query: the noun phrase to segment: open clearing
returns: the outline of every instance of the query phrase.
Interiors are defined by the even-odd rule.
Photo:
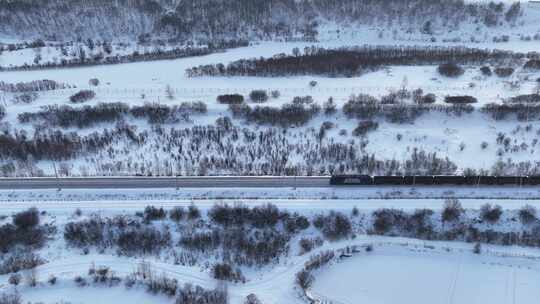
[[[503,304],[510,303],[531,304],[536,303],[540,297],[538,286],[540,275],[537,262],[522,259],[502,258],[475,255],[470,252],[435,253],[409,250],[401,248],[382,248],[371,254],[358,256],[329,267],[318,275],[313,289],[315,293],[323,295],[339,303],[404,304],[445,304],[458,303],[481,304]]]

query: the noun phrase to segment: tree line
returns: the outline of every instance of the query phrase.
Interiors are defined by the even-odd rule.
[[[227,64],[212,64],[195,67],[186,70],[186,75],[190,77],[209,76],[260,76],[273,77],[293,75],[322,75],[334,77],[352,77],[390,65],[434,65],[452,62],[463,64],[483,64],[487,62],[495,62],[514,58],[515,59],[524,58],[526,54],[495,50],[485,50],[472,48],[460,47],[388,46],[368,46],[346,47],[335,49],[327,49],[313,46],[305,48],[303,53],[298,49],[293,49],[293,55],[279,54],[269,58],[243,59]]]
[[[100,103],[94,106],[87,105],[82,107],[73,107],[65,105],[61,106],[55,105],[42,107],[40,111],[36,112],[26,112],[18,114],[18,119],[20,123],[39,123],[42,125],[47,126],[67,128],[72,127],[84,128],[93,126],[100,123],[115,123],[128,116],[140,119],[147,119],[149,123],[153,124],[162,123],[176,123],[182,121],[190,121],[190,115],[195,114],[203,114],[207,112],[207,107],[205,103],[199,101],[195,102],[184,102],[179,105],[172,106],[156,103],[145,103],[144,105],[131,107],[125,103]]]
[[[313,39],[317,37],[320,20],[327,20],[344,24],[359,24],[404,27],[430,35],[434,34],[434,28],[445,27],[455,28],[464,23],[477,24],[495,28],[501,24],[514,24],[519,18],[522,10],[519,4],[507,6],[503,3],[467,3],[461,0],[367,0],[359,1],[353,0],[331,1],[326,0],[306,1],[284,0],[227,0],[179,1],[172,4],[167,0],[126,0],[105,2],[98,0],[41,1],[37,0],[24,1],[3,1],[0,5],[0,27],[4,34],[26,36],[40,35],[47,40],[59,40],[65,38],[93,38],[97,35],[106,38],[155,34],[181,40],[195,38],[209,40],[220,38],[238,38],[261,39],[282,38],[289,39],[300,36],[304,39]]]
[[[135,51],[130,54],[124,55],[106,56],[102,52],[92,56],[86,54],[83,50],[79,51],[79,56],[75,58],[60,58],[59,62],[47,62],[43,63],[35,62],[32,64],[25,64],[21,66],[5,67],[0,66],[0,71],[29,70],[34,70],[56,68],[74,67],[128,63],[147,61],[164,60],[168,60],[191,57],[202,56],[218,52],[223,51],[227,48],[234,48],[248,45],[248,42],[244,40],[232,41],[219,41],[211,43],[209,47],[183,48],[176,48],[169,50],[163,50],[159,49],[142,53]]]

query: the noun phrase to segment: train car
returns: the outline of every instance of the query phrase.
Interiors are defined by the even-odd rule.
[[[404,177],[402,176],[374,176],[373,179],[373,183],[376,185],[403,185],[404,183]]]
[[[335,175],[331,177],[330,182],[331,185],[371,185],[373,184],[373,180],[371,176],[365,175]]]
[[[540,185],[540,176],[528,176],[524,178],[524,184],[529,185]]]
[[[434,185],[461,185],[465,184],[465,178],[466,177],[462,176],[461,176],[439,175],[441,176],[434,176]]]
[[[432,176],[404,176],[403,180],[405,185],[433,185],[434,183],[434,177]]]
[[[497,183],[497,177],[493,176],[479,176],[479,184],[482,185],[496,185]]]
[[[521,177],[517,176],[498,176],[497,175],[496,180],[497,185],[521,185],[522,183]]]
[[[506,185],[540,185],[540,176],[530,176],[526,177],[518,176],[461,176],[457,175],[421,176],[379,176],[357,175],[336,175],[331,177],[330,182],[331,185],[414,185],[466,185],[470,186],[483,185],[497,185],[501,186]]]
[[[478,185],[479,183],[479,176],[464,176],[464,184],[467,185]]]

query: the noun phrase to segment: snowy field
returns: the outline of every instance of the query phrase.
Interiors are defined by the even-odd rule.
[[[397,124],[380,120],[378,129],[366,136],[366,141],[351,134],[359,122],[355,119],[348,119],[341,112],[341,108],[353,94],[370,94],[379,98],[404,87],[410,90],[421,88],[427,93],[436,94],[439,105],[446,95],[470,95],[478,98],[478,108],[487,103],[502,103],[503,99],[521,94],[530,94],[535,91],[540,73],[519,71],[507,79],[494,76],[484,78],[476,67],[467,69],[465,75],[457,79],[442,79],[436,72],[437,66],[394,67],[353,78],[329,78],[314,76],[268,78],[258,77],[208,77],[186,78],[183,69],[205,63],[227,62],[256,55],[269,56],[283,49],[291,49],[299,44],[263,43],[259,45],[196,58],[106,66],[24,72],[0,72],[0,81],[13,82],[50,79],[76,86],[76,89],[40,92],[37,100],[31,104],[11,104],[12,93],[0,94],[0,99],[7,110],[1,129],[11,132],[24,131],[30,135],[45,128],[38,124],[18,122],[18,115],[26,112],[35,113],[45,106],[68,105],[77,108],[81,106],[69,103],[69,97],[82,89],[92,89],[97,96],[84,105],[94,106],[104,102],[124,102],[130,106],[154,102],[172,107],[186,101],[203,101],[209,110],[205,115],[191,115],[189,122],[162,125],[166,131],[214,124],[217,118],[232,116],[226,105],[216,103],[217,95],[237,93],[247,96],[253,89],[278,90],[281,94],[279,98],[271,99],[265,106],[279,107],[296,97],[310,95],[319,106],[332,97],[339,111],[333,116],[318,115],[303,127],[289,128],[287,137],[290,143],[309,145],[324,122],[331,122],[334,127],[326,132],[325,145],[339,144],[350,145],[363,154],[373,154],[382,160],[408,160],[415,148],[450,160],[458,166],[458,173],[467,168],[491,170],[497,161],[525,162],[535,160],[540,124],[534,120],[519,122],[512,118],[496,122],[488,116],[477,112],[457,117],[439,113],[430,113],[419,118],[413,123]],[[136,147],[122,140],[93,155],[85,155],[64,163],[71,175],[148,174],[132,168],[133,162],[148,154],[162,155],[161,159],[149,160],[145,167],[171,166],[163,163],[175,155],[159,150],[155,143],[163,140],[156,136],[156,142],[151,141]],[[86,135],[114,128],[117,123],[103,123],[87,128],[46,128]],[[152,132],[152,126],[142,119],[127,120],[136,132]],[[304,165],[304,155],[297,149],[290,158],[289,165]],[[197,164],[187,160],[178,163],[181,175],[193,175],[188,170],[189,165],[197,168]],[[37,162],[38,168],[48,175],[53,174],[53,164],[46,160]],[[271,126],[244,125],[243,121],[233,120],[234,124],[241,127],[247,126],[254,131],[271,130]],[[34,170],[18,165],[18,175],[35,176]],[[215,155],[219,158],[226,157],[209,145],[204,155]],[[507,136],[510,145],[504,147],[496,140],[501,133]],[[99,78],[102,84],[95,88],[87,85],[90,78]],[[174,98],[167,98],[165,90],[168,85],[173,90]],[[125,169],[107,172],[105,167],[114,168],[118,164]],[[521,83],[520,87],[511,89],[508,84],[514,81]],[[216,174],[239,174],[224,170],[212,172]],[[520,174],[517,168],[510,168],[508,174]],[[234,144],[235,149],[247,149],[245,145]],[[309,88],[309,82],[315,80],[318,84],[313,88]],[[474,155],[483,155],[480,162]]]
[[[337,260],[317,271],[314,284],[309,293],[316,298],[344,304],[365,302],[381,304],[390,304],[400,300],[405,304],[472,303],[478,304],[487,302],[496,304],[517,303],[534,304],[539,294],[535,282],[540,279],[540,269],[538,265],[540,254],[538,250],[484,245],[482,255],[472,254],[472,245],[458,242],[433,242],[399,238],[369,237],[360,237],[354,241],[342,241],[325,245],[315,252],[354,246],[372,245],[374,249],[371,253],[361,253],[345,260]],[[122,285],[109,287],[97,286],[77,287],[73,281],[76,276],[83,275],[93,266],[108,266],[118,275],[128,274],[138,267],[138,260],[105,255],[69,255],[65,253],[35,270],[43,281],[52,274],[59,278],[54,287],[41,282],[37,287],[20,286],[18,289],[24,301],[51,303],[62,301],[85,304],[94,303],[99,299],[100,303],[112,303],[120,298],[137,304],[156,303],[175,303],[170,297],[149,294],[143,289],[128,289]],[[228,284],[229,299],[231,304],[241,304],[247,294],[254,293],[265,303],[275,304],[282,303],[306,303],[294,287],[294,274],[302,268],[309,256],[291,256],[288,262],[280,266],[252,271],[249,281],[243,284]],[[188,283],[208,288],[218,287],[219,283],[196,267],[185,267],[162,263],[149,259],[155,272],[177,279],[180,284]],[[7,276],[0,276],[0,291],[13,290],[5,282]]]
[[[35,135],[49,131],[75,132],[78,136],[101,135],[119,125],[128,125],[135,134],[149,139],[135,144],[122,137],[93,153],[78,153],[77,157],[62,159],[58,165],[47,159],[1,161],[6,176],[25,176],[54,175],[54,165],[62,166],[61,175],[155,175],[240,174],[249,173],[258,175],[269,174],[261,169],[220,168],[200,169],[201,158],[230,162],[232,155],[237,163],[258,165],[272,163],[274,153],[285,153],[286,167],[298,167],[299,174],[306,175],[308,170],[316,170],[318,174],[329,175],[335,166],[351,167],[355,160],[345,164],[332,161],[309,162],[307,154],[317,154],[339,146],[355,151],[355,157],[375,155],[378,160],[403,162],[410,160],[415,150],[431,153],[456,165],[453,174],[460,174],[467,169],[491,171],[495,175],[536,174],[540,122],[533,120],[518,121],[513,118],[495,121],[490,116],[477,112],[456,116],[435,112],[423,115],[411,123],[396,124],[378,118],[379,129],[361,137],[352,134],[358,123],[358,119],[348,119],[341,111],[342,106],[355,94],[369,94],[378,98],[401,89],[414,90],[420,88],[426,93],[436,94],[436,105],[444,105],[444,97],[450,95],[469,95],[478,98],[477,109],[488,103],[502,104],[505,98],[537,92],[539,85],[540,71],[524,71],[519,65],[510,77],[482,76],[478,66],[464,66],[466,72],[459,78],[450,78],[439,75],[436,66],[388,66],[383,69],[354,77],[291,76],[287,77],[187,77],[184,70],[198,65],[224,63],[257,57],[270,57],[280,53],[291,54],[294,48],[303,49],[312,45],[329,48],[363,45],[461,46],[527,52],[539,50],[540,40],[521,40],[523,33],[536,34],[540,21],[540,9],[524,6],[524,14],[520,23],[477,32],[474,24],[445,34],[437,32],[438,41],[432,42],[428,34],[394,35],[381,27],[361,29],[328,23],[321,26],[318,42],[254,42],[249,46],[203,56],[170,60],[99,66],[23,71],[0,72],[0,82],[15,83],[49,79],[72,87],[68,89],[39,92],[36,100],[29,104],[12,102],[17,94],[0,92],[0,102],[6,109],[6,116],[0,122],[0,130],[12,134]],[[216,119],[232,116],[227,106],[216,102],[217,95],[239,93],[246,97],[255,89],[280,92],[280,96],[269,100],[264,106],[278,107],[291,102],[295,96],[312,96],[315,104],[321,105],[332,97],[338,110],[334,115],[318,114],[302,127],[286,128],[283,145],[268,155],[259,156],[254,160],[247,157],[245,151],[253,149],[253,145],[242,137],[235,139],[227,138],[216,144],[208,143],[193,148],[193,142],[200,144],[197,138],[188,137],[168,147],[162,145],[170,141],[167,132],[191,129],[200,126],[215,125]],[[160,124],[159,133],[153,125],[142,119],[128,118],[83,128],[47,126],[45,122],[20,123],[19,114],[39,112],[45,106],[70,106],[77,109],[83,106],[69,102],[69,97],[83,89],[93,90],[97,96],[83,105],[94,106],[100,103],[123,102],[131,106],[152,103],[175,106],[187,101],[201,101],[207,105],[207,114],[192,114],[187,121]],[[19,65],[32,60],[34,50],[24,49],[17,51],[4,51],[0,57],[0,65]],[[253,132],[280,132],[282,128],[266,125],[248,124],[235,117],[232,121],[239,131],[245,128]],[[117,45],[112,54],[125,54],[137,49],[136,45]],[[45,61],[52,60],[59,48],[45,47],[41,52]],[[324,122],[333,124],[322,139],[317,136]],[[503,33],[509,36],[509,42],[495,43],[492,38]],[[478,39],[471,43],[464,33],[471,33]],[[89,79],[99,79],[100,85],[94,86],[89,84]],[[140,52],[148,51],[149,47],[141,47]],[[316,81],[316,86],[310,86],[310,81]],[[272,142],[283,140],[277,137]]]
[[[468,251],[454,250],[447,252],[432,252],[436,250],[387,247],[383,247],[370,254],[354,257],[332,266],[320,272],[313,287],[313,294],[323,295],[337,303],[362,303],[385,304],[400,303],[404,304],[423,303],[441,304],[456,303],[480,304],[484,303],[499,304],[514,303],[531,304],[536,303],[540,295],[537,284],[540,280],[540,269],[537,260],[514,258],[502,258],[490,256],[476,255]]]

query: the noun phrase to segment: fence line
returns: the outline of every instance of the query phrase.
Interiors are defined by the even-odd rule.
[[[376,91],[381,91],[388,92],[401,90],[403,87],[395,86],[351,86],[347,87],[326,87],[304,88],[298,87],[294,88],[275,88],[253,87],[229,88],[231,87],[181,88],[172,88],[172,92],[176,94],[186,95],[205,94],[248,93],[255,90],[263,89],[269,92],[276,90],[280,92],[293,93],[302,93],[311,94],[316,93],[349,92]],[[155,88],[101,88],[92,88],[97,94],[126,96],[129,95],[139,96],[143,94],[149,96],[155,95],[166,96],[166,91],[165,87],[161,89]],[[489,88],[489,86],[477,86],[471,87],[466,85],[462,86],[419,86],[425,92],[433,91],[462,90],[480,90]],[[79,88],[73,88],[69,89],[44,91],[40,91],[40,93],[54,96],[57,95],[62,95],[80,90]],[[416,87],[410,86],[405,89],[411,90],[416,89]]]

